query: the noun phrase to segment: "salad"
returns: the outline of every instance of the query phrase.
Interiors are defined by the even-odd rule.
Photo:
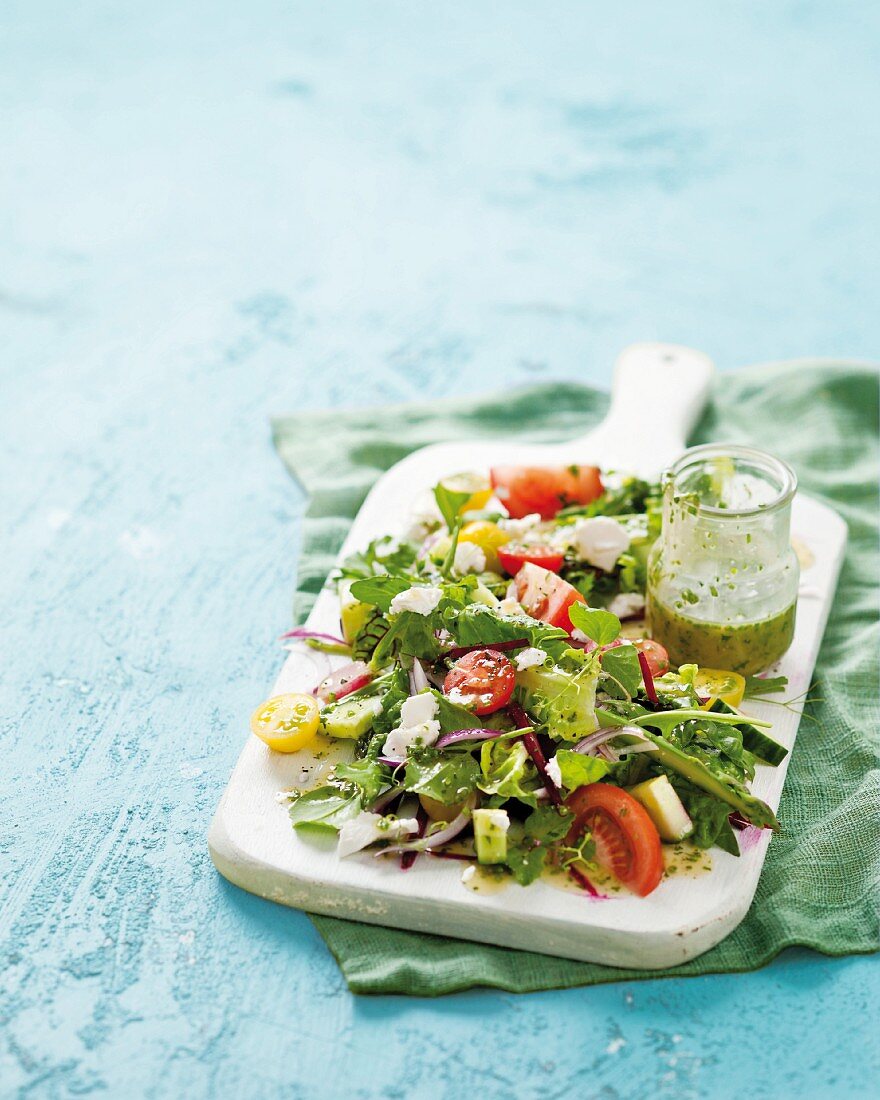
[[[300,629],[284,637],[347,655],[348,661],[307,694],[277,695],[255,711],[251,730],[274,750],[290,753],[317,744],[318,735],[351,745],[349,754],[326,770],[317,787],[283,792],[295,830],[336,835],[340,859],[369,850],[379,860],[406,870],[420,857],[468,860],[526,887],[547,872],[566,874],[589,893],[599,873],[641,896],[652,893],[664,876],[664,846],[687,842],[695,851],[716,847],[737,856],[742,827],[779,828],[773,810],[749,790],[758,763],[776,767],[788,752],[766,732],[769,724],[745,716],[739,709],[745,696],[779,689],[780,683],[687,664],[671,669],[664,646],[644,636],[643,614],[648,552],[661,526],[657,487],[637,478],[604,476],[594,466],[555,468],[509,467],[444,479],[418,507],[404,538],[382,537],[345,561],[333,579],[340,597],[341,638]]]

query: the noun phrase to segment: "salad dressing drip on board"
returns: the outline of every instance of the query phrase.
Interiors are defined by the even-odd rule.
[[[756,674],[780,658],[790,646],[794,632],[799,573],[798,558],[791,546],[790,519],[797,479],[788,464],[754,448],[714,444],[690,449],[663,477],[663,532],[652,550],[648,571],[647,610],[651,635],[666,647],[672,661],[727,668],[744,675]]]

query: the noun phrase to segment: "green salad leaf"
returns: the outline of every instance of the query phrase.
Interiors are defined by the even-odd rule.
[[[542,872],[554,844],[564,838],[571,824],[572,814],[566,809],[548,805],[536,808],[525,820],[521,829],[511,829],[508,839],[507,865],[520,885],[526,886],[537,879]]]
[[[356,580],[350,586],[351,595],[360,602],[378,607],[385,615],[389,612],[391,603],[394,597],[413,586],[413,578],[406,576],[385,574]]]
[[[408,791],[427,796],[448,806],[463,801],[475,790],[481,769],[470,753],[445,754],[428,747],[411,751],[407,761],[404,779],[404,785]]]
[[[334,768],[334,777],[358,789],[360,793],[363,805],[368,805],[376,799],[384,787],[388,786],[391,782],[390,771],[376,760],[367,758],[362,758],[346,762],[338,762]]]
[[[336,832],[344,822],[354,817],[360,812],[362,805],[361,794],[359,790],[343,785],[329,784],[303,794],[296,799],[289,808],[289,816],[294,827],[298,829],[307,828],[328,832]]]
[[[749,676],[746,680],[744,698],[754,698],[783,691],[788,686],[788,678],[784,676],[771,677]]]
[[[496,796],[498,805],[510,798],[515,798],[533,807],[537,806],[536,792],[539,787],[537,771],[522,741],[509,742],[496,740],[483,742],[480,753],[480,767],[481,775],[476,784],[487,795]]]
[[[358,579],[372,576],[378,573],[409,573],[413,568],[417,559],[419,547],[411,542],[398,541],[389,536],[384,536],[370,542],[367,548],[363,552],[353,554],[346,558],[339,570],[339,579]]]
[[[565,749],[559,749],[556,754],[556,759],[559,765],[563,785],[567,790],[572,791],[581,786],[596,782],[604,777],[609,771],[609,763],[602,759]]]
[[[459,520],[459,512],[473,494],[467,491],[457,491],[449,488],[441,482],[434,487],[433,491],[436,502],[449,531],[452,532]]]
[[[569,615],[572,625],[600,646],[607,645],[617,639],[620,633],[621,624],[619,619],[609,611],[598,608],[592,608],[580,603],[574,603],[569,610]]]
[[[600,660],[602,672],[612,681],[609,685],[607,679],[603,679],[603,687],[609,694],[616,695],[623,693],[626,697],[632,699],[640,690],[643,684],[641,667],[638,658],[638,650],[631,644],[627,643],[602,652]]]

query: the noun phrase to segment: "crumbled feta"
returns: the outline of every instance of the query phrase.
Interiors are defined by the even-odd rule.
[[[563,529],[566,544],[573,550],[578,559],[607,572],[611,571],[622,553],[628,549],[630,544],[629,536],[621,525],[610,517],[600,516],[595,518],[580,519],[570,527]]]
[[[521,537],[532,530],[543,521],[539,513],[532,513],[520,519],[503,518],[498,521],[498,526],[503,530],[511,534],[516,537]]]
[[[442,591],[439,587],[423,586],[416,586],[405,590],[393,597],[390,606],[390,613],[395,614],[406,611],[426,616],[435,610],[442,596]]]
[[[418,833],[418,822],[413,818],[405,818],[397,819],[384,817],[380,814],[363,811],[355,817],[343,823],[339,832],[337,852],[339,857],[343,858],[360,850],[379,840],[397,840]]]
[[[641,615],[645,609],[645,600],[643,595],[639,593],[619,593],[613,598],[608,607],[609,611],[620,619],[625,619]]]
[[[523,671],[529,668],[543,664],[548,655],[544,650],[536,647],[528,647],[517,654],[515,658],[515,666],[518,671]]]
[[[546,770],[548,775],[558,788],[563,786],[560,766],[556,755],[546,762]]]
[[[572,640],[582,643],[587,643],[592,640],[582,631],[578,628],[574,628],[571,633]]]
[[[486,556],[483,550],[475,544],[470,542],[460,542],[456,548],[453,564],[453,571],[460,576],[470,573],[480,573],[486,570]]]
[[[520,615],[524,614],[524,610],[521,604],[514,598],[509,596],[501,600],[497,609],[500,614],[505,615]]]
[[[383,755],[394,760],[405,761],[410,748],[417,743],[426,746],[433,745],[440,733],[440,723],[436,719],[438,703],[432,692],[427,691],[406,699],[402,704],[400,722],[399,726],[389,732],[383,747]]]
[[[436,717],[438,709],[438,700],[431,691],[425,691],[409,697],[401,704],[401,725],[411,727],[426,723],[432,720]]]

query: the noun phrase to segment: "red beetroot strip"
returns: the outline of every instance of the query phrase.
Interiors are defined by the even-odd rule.
[[[416,816],[418,826],[418,830],[416,834],[416,838],[421,839],[424,835],[427,827],[428,819],[428,815],[420,804]],[[411,868],[419,854],[419,851],[407,851],[402,854],[400,861],[401,870],[407,870]]]
[[[571,878],[583,889],[591,896],[595,898],[605,898],[584,874],[574,866],[568,866],[568,872]]]
[[[522,741],[535,765],[544,786],[551,801],[557,806],[561,806],[563,801],[559,789],[547,772],[546,761],[537,738],[533,732],[527,732],[522,737]],[[527,726],[531,724],[529,717],[520,704],[513,703],[508,706],[508,712],[518,727]]]
[[[642,673],[646,693],[652,704],[657,705],[659,701],[654,683],[653,676],[648,660],[645,654],[640,651],[638,653],[638,659]]]

